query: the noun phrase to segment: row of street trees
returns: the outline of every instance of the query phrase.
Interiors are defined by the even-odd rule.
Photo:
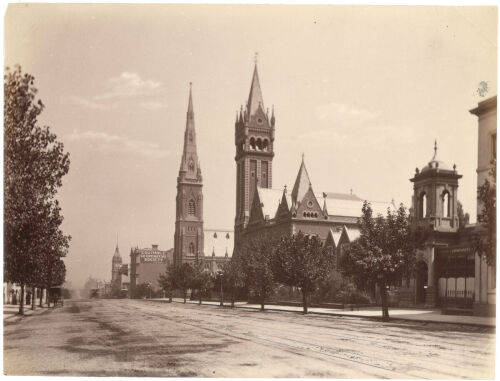
[[[244,289],[258,299],[263,310],[267,300],[278,285],[285,285],[299,289],[302,293],[303,312],[307,314],[309,296],[322,284],[328,281],[334,267],[335,257],[327,249],[316,235],[308,235],[300,232],[294,235],[276,240],[265,236],[260,239],[248,243],[227,262],[215,283],[221,282],[226,293],[229,293],[233,307],[235,298],[239,290]],[[424,232],[413,229],[407,211],[402,204],[397,211],[388,210],[386,216],[374,216],[370,204],[365,202],[362,209],[362,216],[359,221],[360,237],[346,246],[338,261],[338,265],[343,277],[355,283],[360,290],[379,286],[383,320],[389,320],[387,288],[411,277],[415,268],[417,248],[421,246],[426,238]],[[201,295],[214,284],[214,280],[204,271],[201,263],[195,265],[183,264],[177,267],[168,267],[167,273],[160,277],[160,283],[165,291],[171,296],[174,289],[182,290],[185,302],[188,289],[197,289],[201,304]]]
[[[34,86],[34,77],[28,73],[23,74],[20,65],[12,69],[6,68],[4,79],[4,257],[4,280],[21,286],[21,298],[18,313],[23,314],[24,302],[23,298],[25,287],[47,289],[64,284],[66,270],[62,258],[66,255],[69,246],[70,236],[65,235],[60,228],[63,220],[59,203],[56,198],[57,190],[62,186],[62,179],[69,171],[69,154],[64,152],[63,144],[57,141],[56,135],[50,132],[49,126],[40,127],[37,120],[44,108],[42,101],[36,98],[37,90]]]

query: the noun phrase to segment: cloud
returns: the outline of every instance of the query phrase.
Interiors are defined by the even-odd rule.
[[[70,96],[69,99],[71,101],[77,105],[83,108],[91,109],[96,110],[102,110],[100,111],[116,108],[117,104],[115,103],[101,103],[75,96]]]
[[[118,76],[109,78],[107,82],[107,88],[103,93],[97,94],[89,98],[77,96],[69,96],[70,101],[83,108],[105,111],[115,108],[123,101],[141,99],[139,106],[145,109],[152,110],[158,109],[165,106],[162,102],[151,100],[143,100],[146,98],[153,99],[162,95],[165,89],[160,82],[149,79],[147,80],[142,79],[138,73],[123,72]]]
[[[97,101],[101,100],[118,99],[122,99],[140,96],[148,96],[156,94],[161,90],[161,83],[153,80],[143,80],[137,73],[123,72],[120,76],[111,78],[107,81],[110,85],[111,89],[104,93],[94,96],[93,99]]]
[[[169,155],[170,151],[160,148],[159,144],[136,140],[121,136],[108,134],[104,132],[94,131],[89,130],[89,131],[80,132],[74,131],[70,134],[66,136],[67,140],[75,142],[86,142],[91,145],[91,146],[103,151],[120,152],[126,152],[152,158],[163,158]]]
[[[323,121],[330,121],[334,122],[345,121],[351,121],[364,122],[376,119],[382,114],[379,112],[372,112],[364,109],[356,108],[342,103],[332,102],[325,105],[318,106],[315,111],[316,116],[318,120]]]

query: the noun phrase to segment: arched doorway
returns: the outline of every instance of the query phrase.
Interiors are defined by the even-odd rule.
[[[426,290],[428,283],[428,269],[427,264],[423,261],[417,262],[416,277],[416,302],[417,304],[421,303],[425,303],[425,296]]]

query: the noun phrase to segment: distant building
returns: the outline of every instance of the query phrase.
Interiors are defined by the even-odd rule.
[[[144,283],[149,284],[152,290],[156,291],[160,289],[158,282],[158,277],[166,272],[167,265],[173,263],[173,249],[164,251],[159,249],[157,245],[152,245],[152,247],[140,249],[137,247],[131,249],[130,256],[130,279],[129,292],[132,297],[136,286]]]
[[[214,274],[223,269],[224,263],[228,261],[232,255],[234,244],[233,230],[218,230],[208,229],[204,231],[205,247],[207,251],[203,259],[205,269],[209,270],[213,274]]]
[[[121,271],[122,267],[122,259],[119,250],[118,243],[117,243],[114,254],[112,260],[112,270],[111,283],[111,287],[110,294],[115,293],[118,295],[121,289],[122,285],[122,275]]]

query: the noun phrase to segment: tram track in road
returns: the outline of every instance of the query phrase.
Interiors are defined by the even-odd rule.
[[[348,348],[343,347],[340,351],[355,356],[360,356],[359,350],[352,348],[352,342],[360,342],[371,355],[364,354],[365,357],[390,364],[395,364],[397,368],[411,367],[420,373],[439,368],[439,373],[444,377],[457,378],[465,374],[471,378],[478,377],[473,368],[488,367],[489,363],[478,353],[471,357],[469,352],[464,356],[468,361],[456,361],[460,356],[456,351],[465,348],[452,345],[445,347],[439,345],[440,349],[435,349],[435,344],[429,344],[435,339],[426,335],[417,335],[418,343],[395,336],[389,339],[375,339],[371,337],[367,339],[358,335],[332,333],[331,331],[345,329],[353,332],[352,326],[343,323],[341,326],[329,327],[322,325],[315,327],[326,329],[320,335],[339,338],[345,344],[351,344]],[[262,325],[262,317],[254,317],[255,312],[250,313],[246,312],[245,317],[246,323],[242,319],[237,323],[240,327],[244,325],[252,330],[259,329],[267,338],[272,336],[284,340],[293,340],[272,328]],[[318,333],[313,330],[308,330],[308,327],[294,322],[287,322],[287,324],[295,325],[294,335],[302,338],[296,342],[323,349],[326,348],[336,353],[341,349],[332,348],[327,345],[318,345],[306,340]],[[398,358],[409,356],[408,362],[397,361],[393,359],[383,358],[380,354],[391,350],[390,345],[396,346],[393,350],[399,350],[402,354]],[[204,315],[212,317],[227,317],[228,315],[210,308],[203,311]],[[411,363],[411,356],[419,356],[426,367],[419,365],[420,361],[415,364],[415,357]],[[415,345],[427,351],[421,354],[415,350]],[[189,309],[196,308],[195,306],[189,306]],[[461,372],[456,372],[457,368]],[[367,342],[370,346],[366,347]]]
[[[306,351],[311,352],[321,358],[332,358],[383,371],[390,372],[393,378],[426,378],[421,375],[417,375],[407,372],[398,371],[394,361],[361,354],[361,353],[349,350],[341,350],[334,348],[305,341],[295,340],[289,338],[277,337],[273,338],[269,333],[257,334],[248,330],[244,330],[240,329],[236,330],[232,326],[230,331],[227,329],[217,329],[212,326],[207,326],[205,322],[190,318],[180,317],[175,318],[162,314],[158,314],[158,311],[153,311],[154,315],[176,323],[186,325],[201,331],[208,331],[241,340],[250,341],[267,347],[272,344],[294,354]],[[396,364],[401,366],[404,364]]]
[[[445,356],[449,365],[443,364],[442,354],[439,360],[434,360],[429,357],[438,355],[435,353],[429,352],[427,357],[423,360],[428,367],[423,367],[415,363],[398,361],[391,359],[384,358],[378,355],[370,355],[362,354],[358,351],[354,349],[342,349],[335,347],[313,343],[306,339],[313,336],[315,332],[311,331],[304,331],[304,326],[297,324],[298,328],[300,327],[301,333],[295,331],[294,335],[299,336],[299,340],[295,340],[289,337],[284,337],[277,332],[272,328],[258,324],[262,319],[254,319],[250,316],[244,316],[253,321],[250,323],[246,323],[241,320],[238,323],[239,326],[245,325],[246,329],[238,333],[245,335],[251,333],[253,337],[265,342],[271,342],[278,345],[283,345],[295,348],[303,349],[348,361],[352,361],[369,366],[373,366],[382,369],[398,373],[407,376],[423,378],[422,372],[428,375],[429,371],[434,371],[440,369],[439,374],[443,377],[457,378],[464,377],[464,372],[471,378],[478,377],[476,373],[463,363],[457,363],[455,357],[451,356]],[[385,340],[366,339],[355,335],[337,334],[324,332],[322,335],[337,337],[344,340],[368,342],[381,348],[368,348],[372,351],[386,349],[388,342]],[[394,369],[405,369],[409,367],[414,370],[410,373],[399,372]],[[204,315],[213,316],[228,316],[218,313],[206,313],[209,311],[204,311]],[[205,329],[210,329],[219,333],[221,332],[208,327],[203,324]],[[409,343],[405,345],[410,351],[412,344]],[[259,334],[251,331],[255,329],[260,329]],[[456,372],[449,372],[460,368],[459,374]],[[361,358],[364,360],[353,360],[353,358]],[[228,328],[235,331],[235,327],[233,326]],[[177,322],[186,324],[185,320],[181,322]],[[473,365],[479,366],[482,364],[475,364]],[[405,350],[405,347],[399,349]],[[197,322],[197,326],[201,325]]]

